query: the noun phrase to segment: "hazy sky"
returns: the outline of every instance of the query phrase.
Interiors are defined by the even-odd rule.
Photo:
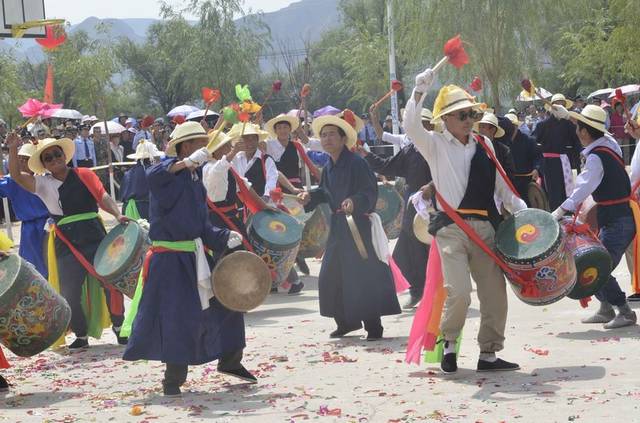
[[[101,18],[158,18],[159,6],[159,0],[45,0],[45,9],[47,18],[63,18],[73,24],[77,24],[88,17],[93,16]],[[294,2],[296,0],[244,0],[245,8],[250,8],[256,11],[261,10],[265,12],[271,12],[282,8]],[[184,1],[168,0],[168,4],[184,3]]]

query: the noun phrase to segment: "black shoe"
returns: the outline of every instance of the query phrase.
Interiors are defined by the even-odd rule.
[[[520,366],[516,363],[511,363],[498,358],[492,362],[480,359],[478,361],[477,368],[477,372],[503,371],[512,371],[519,370]]]
[[[637,294],[633,294],[627,297],[627,300],[630,302],[636,302],[640,301],[640,293],[635,293]]]
[[[366,341],[375,341],[379,340],[383,338],[383,329],[381,328],[380,330],[372,331],[367,332]]]
[[[165,397],[181,397],[182,393],[179,387],[176,385],[170,384],[172,385],[165,385],[163,382],[163,393]]]
[[[68,346],[68,349],[77,349],[88,348],[89,344],[88,339],[84,338],[76,338],[76,339],[73,343]]]
[[[305,259],[300,257],[297,257],[295,261],[297,265],[299,270],[305,275],[309,275],[310,273],[310,271],[308,266],[306,263]]]
[[[447,374],[456,373],[458,368],[457,365],[457,358],[455,353],[448,353],[443,356],[440,367],[443,373]]]
[[[128,341],[128,337],[121,337],[120,334],[121,330],[117,330],[112,327],[112,329],[117,338],[117,343],[120,345],[127,345]]]
[[[304,286],[304,283],[300,281],[299,283],[292,285],[291,286],[288,292],[288,295],[293,295],[300,294]]]
[[[218,369],[218,372],[224,374],[235,377],[248,382],[252,384],[256,384],[257,380],[255,376],[250,373],[246,368],[242,367],[234,370],[224,370]]]
[[[0,375],[0,392],[8,391],[9,389],[9,385],[5,378]]]
[[[339,327],[334,331],[330,333],[330,338],[338,338],[342,337],[348,333],[357,330],[361,329],[363,327],[360,325],[348,328]]]

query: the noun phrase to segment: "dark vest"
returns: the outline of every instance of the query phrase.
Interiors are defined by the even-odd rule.
[[[75,171],[70,170],[63,184],[58,188],[60,205],[63,211],[64,216],[68,216],[83,213],[98,211],[98,206],[96,200]],[[95,245],[101,241],[105,235],[105,231],[103,226],[99,219],[94,219],[81,221],[68,224],[61,226],[60,229],[66,237],[75,247],[80,248],[91,245]],[[68,248],[60,239],[56,239],[56,250],[59,255],[71,254]],[[63,216],[52,216],[57,223]]]
[[[480,143],[477,143],[475,153],[471,161],[470,171],[466,190],[462,200],[456,209],[472,209],[489,211],[494,206],[494,196],[496,172],[495,165]],[[437,211],[431,218],[429,228],[429,232],[434,236],[439,229],[453,223],[444,211]],[[464,219],[472,218],[483,220],[490,220],[486,215],[466,214],[460,214]]]
[[[266,184],[266,169],[263,165],[263,161],[266,161],[270,156],[263,154],[263,157],[260,159],[256,159],[250,168],[246,172],[244,176],[251,183],[254,190],[259,196],[263,196]]]
[[[276,162],[276,165],[279,171],[283,173],[288,179],[295,178],[300,179],[299,164],[299,159],[297,151],[292,140],[287,145],[279,161]]]
[[[588,154],[594,154],[598,156],[602,162],[604,172],[602,180],[592,195],[596,203],[624,199],[630,196],[631,190],[630,180],[621,158],[612,149],[605,147],[596,147]],[[609,223],[614,219],[626,216],[632,216],[632,212],[627,200],[619,204],[607,205],[598,204],[597,215],[598,224],[601,227]]]
[[[237,206],[238,199],[237,194],[237,186],[236,181],[230,169],[228,172],[228,187],[226,197],[224,200],[220,201],[214,203],[215,207],[224,208],[231,206]]]

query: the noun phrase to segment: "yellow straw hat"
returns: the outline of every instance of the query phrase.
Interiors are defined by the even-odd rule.
[[[227,136],[232,140],[236,140],[245,135],[257,135],[259,142],[265,140],[269,137],[269,133],[265,131],[261,130],[259,126],[255,124],[249,123],[238,122],[228,131]]]
[[[323,127],[329,125],[338,127],[343,130],[347,137],[347,141],[346,146],[350,149],[354,147],[357,141],[357,132],[348,122],[341,118],[337,115],[327,115],[316,118],[312,123],[312,129],[315,137],[320,139],[320,133]]]
[[[75,150],[75,142],[68,138],[62,138],[58,139],[50,138],[45,138],[47,139],[40,140],[37,145],[35,150],[29,159],[28,164],[29,169],[36,174],[43,174],[47,171],[41,159],[41,156],[43,151],[51,147],[57,146],[62,149],[67,163],[68,163],[72,160]]]
[[[292,132],[296,130],[300,126],[300,121],[297,117],[293,116],[289,116],[285,114],[281,114],[266,122],[264,129],[269,133],[271,137],[276,138],[277,136],[275,129],[276,124],[283,122],[289,123]]]
[[[209,142],[207,148],[212,154],[225,144],[229,143],[233,139],[223,132],[215,130],[216,131],[210,131],[209,136]]]
[[[34,153],[36,150],[36,145],[35,145],[30,142],[27,142],[21,146],[18,152],[18,156],[31,157]]]
[[[595,129],[604,133],[609,133],[605,127],[605,122],[607,118],[607,114],[605,110],[599,106],[593,105],[588,105],[579,113],[572,111],[569,112],[570,117],[582,122],[587,125]]]
[[[495,134],[495,138],[502,138],[505,134],[504,130],[499,126],[498,120],[496,116],[492,113],[487,113],[485,112],[480,121],[474,123],[473,127],[474,131],[479,133],[479,125],[482,123],[488,124],[493,126],[498,129]]]
[[[173,157],[177,156],[176,145],[185,141],[195,139],[208,139],[207,133],[200,123],[196,122],[188,121],[181,124],[177,125],[171,134],[169,142],[166,149],[166,155]]]
[[[448,85],[441,88],[434,103],[433,112],[433,120],[438,120],[443,116],[455,111],[470,108],[481,110],[487,107],[485,104],[476,102],[474,97],[458,86],[452,85]]]

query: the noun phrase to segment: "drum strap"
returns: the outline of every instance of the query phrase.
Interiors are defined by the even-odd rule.
[[[229,229],[238,233],[242,235],[243,233],[232,220],[225,214],[225,210],[231,211],[227,208],[223,209],[217,206],[207,197],[207,203],[211,211],[220,217],[227,227]],[[254,252],[253,248],[244,235],[242,236],[242,242],[245,247],[247,251]],[[230,209],[234,210],[235,208]]]
[[[482,146],[485,151],[490,157],[507,186],[508,186],[514,195],[520,198],[518,192],[507,175],[504,169],[500,163],[497,159],[493,151],[487,145],[484,139],[484,137],[476,134],[474,134],[475,140]]]
[[[501,259],[487,245],[480,237],[471,226],[469,226],[461,216],[444,200],[440,194],[436,190],[436,199],[442,207],[444,211],[452,221],[460,227],[467,236],[491,258],[505,273],[509,275],[511,280],[522,286],[521,293],[522,296],[535,298],[539,296],[539,291],[534,281],[525,281],[518,275]]]
[[[69,249],[74,256],[90,275],[100,282],[104,288],[108,290],[110,295],[111,311],[113,315],[122,315],[124,312],[123,295],[118,291],[102,277],[98,275],[94,267],[83,255],[66,237],[60,228],[64,224],[97,218],[98,214],[94,212],[88,212],[90,213],[85,213],[68,216],[62,219],[56,224],[53,225],[55,236],[61,240]]]

